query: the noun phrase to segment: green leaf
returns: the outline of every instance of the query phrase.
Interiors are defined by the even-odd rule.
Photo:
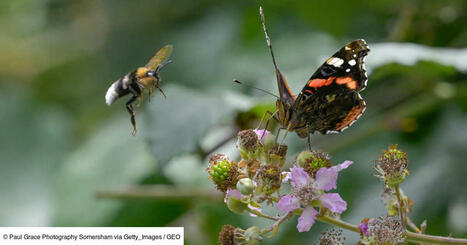
[[[151,148],[159,163],[164,165],[173,157],[182,153],[193,152],[197,151],[201,140],[211,127],[215,126],[224,118],[233,112],[234,107],[223,99],[222,94],[199,93],[177,85],[169,85],[164,88],[167,95],[167,100],[164,100],[159,97],[152,102],[149,111],[149,126],[151,130],[147,132],[147,138],[150,144]]]
[[[113,216],[122,203],[96,199],[95,194],[97,190],[115,189],[119,186],[138,183],[143,178],[155,170],[155,163],[141,135],[134,137],[130,136],[129,123],[126,115],[117,118],[113,118],[106,123],[80,147],[71,153],[65,160],[58,172],[56,197],[57,201],[55,209],[54,225],[61,226],[98,226]]]

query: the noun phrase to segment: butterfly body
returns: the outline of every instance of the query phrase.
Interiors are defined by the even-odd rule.
[[[364,65],[365,58],[369,51],[368,44],[362,39],[356,40],[349,43],[324,62],[310,78],[300,93],[296,97],[291,91],[284,76],[279,70],[276,63],[267,29],[265,23],[264,16],[260,7],[260,13],[266,38],[273,60],[279,92],[279,97],[276,102],[276,112],[273,114],[275,118],[283,128],[290,132],[296,132],[300,137],[305,138],[314,132],[318,132],[324,134],[341,132],[350,126],[361,116],[365,109],[366,105],[359,92],[365,88],[368,79]]]

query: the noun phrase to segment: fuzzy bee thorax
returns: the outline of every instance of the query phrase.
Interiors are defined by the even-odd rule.
[[[150,76],[149,77],[148,72],[151,72],[151,70],[145,67],[141,67],[136,69],[135,75],[137,79],[139,84],[144,88],[148,88],[154,86],[158,81],[157,77],[155,76]]]

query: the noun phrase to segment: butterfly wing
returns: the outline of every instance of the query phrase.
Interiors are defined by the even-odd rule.
[[[349,43],[338,51],[321,65],[316,72],[312,75],[303,89],[302,92],[311,94],[316,91],[321,87],[328,86],[332,83],[336,83],[339,85],[344,85],[352,90],[359,91],[363,90],[365,88],[368,79],[365,67],[365,58],[369,51],[369,49],[366,43],[362,38]]]
[[[173,46],[171,45],[166,45],[157,52],[150,60],[145,66],[147,68],[151,70],[153,70],[157,68],[157,67],[161,65],[168,60],[172,52],[173,48]]]
[[[358,92],[364,89],[368,78],[366,72],[364,65],[364,60],[369,50],[368,46],[364,40],[360,39],[349,43],[328,59],[318,69],[310,78],[295,101],[294,108],[296,114],[295,125],[302,127],[307,127],[310,134],[315,131],[323,133],[339,132],[347,128],[361,116],[365,109],[365,103]]]

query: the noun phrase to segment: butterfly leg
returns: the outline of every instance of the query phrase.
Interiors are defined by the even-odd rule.
[[[311,145],[311,139],[310,134],[308,134],[307,139],[308,143],[308,147],[310,151],[312,150]]]
[[[272,118],[273,118],[277,111],[273,113],[267,110],[264,114],[260,122],[257,127],[257,129],[261,128],[261,126],[266,116],[266,115],[270,115],[266,122],[264,129],[267,130],[269,122],[271,119]]]
[[[285,132],[281,142],[280,144],[283,145],[284,142],[286,137],[292,126],[290,123],[289,125],[286,129],[286,132]]]
[[[130,114],[131,118],[130,118],[133,128],[133,130],[132,135],[134,136],[136,134],[137,130],[135,119],[135,114],[134,109],[132,103],[139,97],[135,95],[134,95],[127,101],[126,106],[127,109]]]
[[[277,143],[278,142],[278,138],[281,130],[286,128],[280,127],[279,127],[276,135],[275,142]]]

